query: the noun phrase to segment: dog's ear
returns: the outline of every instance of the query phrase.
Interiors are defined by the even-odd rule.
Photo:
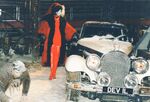
[[[16,70],[21,73],[25,72],[27,70],[24,63],[23,62],[18,60],[19,61],[15,61],[11,64],[13,65],[13,70]]]

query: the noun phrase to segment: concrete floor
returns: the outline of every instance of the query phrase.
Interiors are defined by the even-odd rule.
[[[31,82],[30,89],[27,97],[23,97],[26,99],[24,101],[20,98],[22,98],[21,95],[21,88],[18,92],[15,88],[13,96],[12,93],[10,96],[10,91],[9,91],[10,89],[7,90],[6,94],[8,94],[13,100],[13,102],[19,102],[21,100],[22,100],[21,102],[65,102],[65,72],[64,67],[63,69],[62,67],[58,69],[57,74],[57,79],[53,80],[52,81],[48,80],[49,70],[49,68],[43,68],[39,70],[35,70],[30,72]]]
[[[17,88],[10,88],[6,91],[6,95],[10,97],[11,101],[12,102],[66,102],[66,95],[65,91],[66,89],[65,85],[66,81],[66,72],[64,67],[59,67],[57,71],[57,74],[56,79],[52,80],[47,79],[49,78],[50,68],[48,67],[42,67],[39,62],[41,61],[37,61],[36,63],[32,63],[33,61],[32,56],[29,55],[25,56],[20,56],[16,55],[12,58],[8,60],[11,62],[14,60],[20,60],[24,62],[26,64],[30,74],[31,79],[31,83],[28,95],[23,97],[22,96],[22,85],[21,87],[16,89]],[[98,101],[93,101],[86,99],[88,98],[80,97],[80,101],[78,102],[100,102],[97,100]],[[0,65],[4,62],[0,61]],[[5,56],[3,60],[7,58]]]
[[[65,90],[66,75],[65,68],[63,67],[59,67],[57,71],[57,78],[51,81],[48,79],[50,71],[48,67],[40,67],[42,68],[32,69],[32,68],[30,69],[31,83],[30,89],[28,95],[29,96],[22,97],[21,94],[21,87],[19,90],[15,89],[13,91],[13,94],[9,94],[11,89],[8,89],[6,93],[10,98],[11,96],[12,102],[66,102],[65,97],[66,97]],[[80,97],[80,101],[78,102],[100,102],[97,100],[91,101],[86,98],[82,97]],[[11,92],[12,93],[12,91]]]

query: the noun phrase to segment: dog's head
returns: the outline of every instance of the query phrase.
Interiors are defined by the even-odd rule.
[[[27,70],[24,63],[23,62],[18,60],[19,61],[14,61],[12,64],[12,74],[14,78],[18,78],[21,77],[22,74]]]

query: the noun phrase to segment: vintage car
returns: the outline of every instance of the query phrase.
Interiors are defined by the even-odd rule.
[[[69,101],[78,102],[81,95],[90,99],[94,100],[98,98],[102,102],[144,102],[145,100],[148,102],[150,101],[150,70],[149,63],[150,65],[150,60],[146,60],[142,57],[136,57],[133,50],[134,48],[130,42],[128,42],[128,37],[126,37],[127,29],[123,24],[118,23],[114,23],[94,21],[88,21],[83,24],[80,35],[80,39],[77,42],[76,47],[76,51],[71,55],[67,59],[65,65],[67,75],[66,88],[66,92],[67,96],[66,100]]]

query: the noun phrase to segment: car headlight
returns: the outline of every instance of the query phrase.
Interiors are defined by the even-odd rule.
[[[130,88],[135,88],[138,84],[138,80],[136,76],[131,74],[130,74],[126,76],[124,80],[125,87]]]
[[[92,54],[88,56],[86,60],[87,67],[91,70],[96,71],[98,71],[100,64],[100,57],[99,56],[95,54]]]
[[[110,75],[105,72],[101,72],[97,78],[97,81],[98,85],[103,86],[109,86],[111,81],[111,77],[109,76]]]
[[[145,73],[145,71],[146,73],[149,67],[148,66],[148,62],[146,60],[139,58],[141,59],[138,59],[132,62],[132,67],[136,73],[141,74]]]

